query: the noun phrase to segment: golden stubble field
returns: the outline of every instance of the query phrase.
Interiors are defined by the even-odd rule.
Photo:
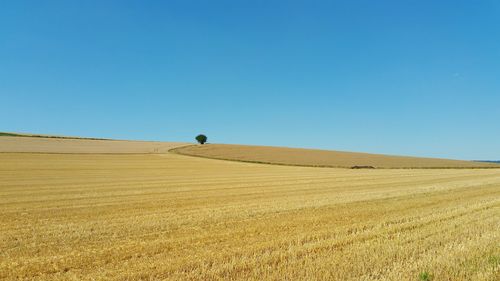
[[[208,144],[204,145],[186,145],[178,147],[174,147],[171,151],[179,154],[186,155],[217,159],[261,163],[303,166],[322,167],[349,168],[355,166],[372,166],[376,168],[500,168],[500,164],[446,159],[399,156],[353,152],[312,149],[281,147],[225,144],[224,144]]]
[[[500,280],[500,169],[406,169],[360,170],[276,166],[205,159],[171,154],[125,154],[121,155],[0,153],[0,280],[419,280],[419,273],[428,272],[432,280]]]
[[[187,143],[175,142],[136,141],[118,140],[94,140],[79,138],[74,139],[34,137],[0,136],[0,153],[5,152],[28,153],[76,153],[81,154],[85,153],[96,154],[124,154],[137,153],[141,154],[156,153],[165,153],[169,150],[176,147],[187,145]]]

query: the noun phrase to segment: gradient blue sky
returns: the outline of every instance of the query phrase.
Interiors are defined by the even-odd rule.
[[[274,145],[465,159],[500,159],[500,2],[496,0],[472,1],[451,0],[337,1],[90,1],[16,1],[0,2],[0,131],[7,131],[129,139],[192,141],[196,133],[207,133],[210,142]]]

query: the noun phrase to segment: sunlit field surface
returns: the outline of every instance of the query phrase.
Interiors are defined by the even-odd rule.
[[[339,151],[295,148],[264,146],[238,145],[230,144],[208,144],[204,145],[190,145],[176,146],[170,150],[178,154],[217,159],[258,163],[320,167],[349,168],[355,166],[370,166],[376,168],[500,168],[500,164],[479,162],[444,159],[400,156]]]
[[[359,170],[278,166],[213,160],[172,154],[60,154],[0,153],[0,279],[7,280],[424,280],[500,280],[500,169],[391,169]]]

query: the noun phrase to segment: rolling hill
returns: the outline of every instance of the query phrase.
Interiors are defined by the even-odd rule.
[[[174,142],[137,141],[111,140],[69,137],[34,135],[21,135],[13,136],[5,133],[0,138],[0,153],[4,152],[43,153],[104,153],[108,154],[123,153],[164,153],[173,148],[180,146],[188,145],[188,143]]]
[[[2,231],[0,242],[0,280],[259,280],[418,280],[423,272],[442,280],[497,281],[500,252],[499,243],[500,169],[385,169],[365,170],[269,165],[240,162],[262,160],[293,165],[367,165],[403,167],[407,165],[494,165],[462,161],[401,157],[356,153],[269,147],[218,145],[189,146],[185,143],[102,140],[64,137],[2,136],[0,143],[0,160],[0,223]],[[202,158],[207,157],[231,157],[239,162]],[[200,157],[180,156],[181,152],[197,153]]]
[[[208,144],[204,145],[197,145],[178,147],[171,150],[172,152],[184,155],[194,156],[225,160],[229,160],[259,163],[303,166],[326,167],[349,168],[356,166],[370,166],[376,168],[500,168],[499,164],[444,159],[395,156],[376,154],[349,152],[294,148],[280,147],[239,145],[219,144]]]
[[[194,156],[214,159],[249,162],[254,163],[299,166],[343,168],[351,168],[355,166],[379,168],[500,168],[500,164],[491,162],[465,161],[457,160],[386,155],[376,154],[296,148],[261,146],[217,144],[193,145],[189,143],[179,142],[138,141],[60,136],[7,133],[0,133],[0,153],[79,153],[128,154],[165,153],[169,152],[187,156]]]

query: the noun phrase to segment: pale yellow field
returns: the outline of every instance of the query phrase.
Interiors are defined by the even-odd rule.
[[[65,139],[34,137],[20,137],[0,136],[0,152],[15,152],[52,153],[104,153],[108,154],[125,153],[164,153],[173,148],[186,145],[189,143],[170,142],[136,141],[111,140],[69,139]]]
[[[170,154],[58,154],[0,153],[0,280],[419,280],[420,272],[427,272],[433,276],[432,280],[500,280],[500,169],[404,169],[360,170],[279,166],[213,160]]]
[[[239,145],[216,144],[200,145],[184,146],[173,149],[173,152],[186,155],[206,157],[210,158],[251,162],[277,164],[308,166],[331,167],[340,167],[349,168],[353,166],[372,166],[376,168],[464,168],[493,167],[500,168],[500,164],[488,163],[481,163],[469,161],[463,161],[443,159],[397,156],[364,153],[307,149],[280,147]]]

